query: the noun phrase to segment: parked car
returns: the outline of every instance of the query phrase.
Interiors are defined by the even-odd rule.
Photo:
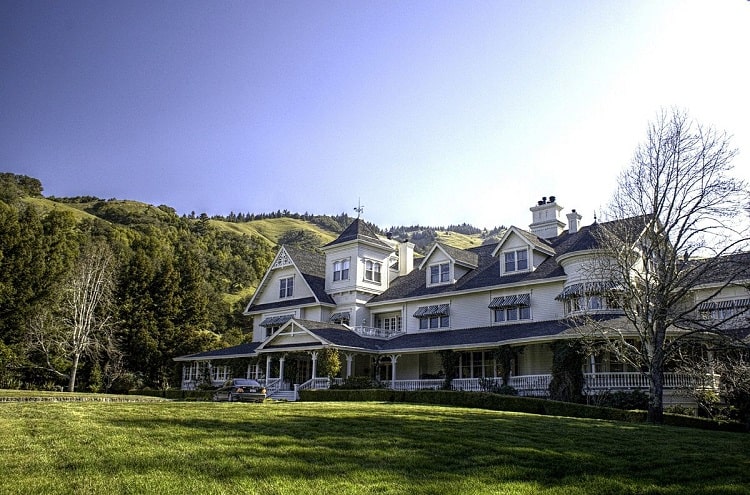
[[[213,401],[225,401],[232,402],[236,401],[247,402],[263,402],[266,397],[266,391],[265,387],[255,380],[249,379],[235,378],[227,381],[218,389],[213,393]]]

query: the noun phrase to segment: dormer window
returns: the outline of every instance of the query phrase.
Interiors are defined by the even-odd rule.
[[[446,283],[450,282],[450,264],[447,262],[443,263],[437,264],[430,266],[430,284],[439,284]]]
[[[288,277],[280,279],[280,283],[279,298],[286,298],[293,297],[294,277]]]
[[[342,259],[334,262],[333,267],[333,281],[349,280],[350,259]]]
[[[364,264],[365,265],[364,278],[365,281],[373,282],[379,284],[381,283],[381,270],[382,264],[379,262],[370,260],[366,260]]]
[[[505,273],[509,273],[519,271],[523,271],[528,269],[528,251],[524,249],[504,253],[505,261]]]

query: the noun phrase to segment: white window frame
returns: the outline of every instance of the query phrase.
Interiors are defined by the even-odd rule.
[[[374,260],[364,260],[364,267],[363,278],[365,281],[377,284],[382,284],[382,263],[378,261]]]
[[[282,299],[289,298],[293,297],[294,291],[294,278],[293,274],[292,276],[284,277],[279,280],[279,298]]]
[[[532,320],[530,306],[526,305],[517,305],[508,307],[496,308],[493,309],[493,322],[503,324],[512,323],[522,321],[527,321]]]
[[[428,275],[429,277],[429,285],[439,285],[443,284],[450,283],[451,279],[451,269],[450,262],[446,261],[444,262],[436,263],[429,266],[430,270]],[[433,280],[436,275],[437,281]]]
[[[224,382],[228,380],[230,374],[230,370],[229,366],[211,366],[211,380],[214,382]]]
[[[350,279],[349,278],[350,266],[350,258],[343,258],[345,259],[336,260],[333,264],[333,281],[336,282]]]
[[[529,254],[528,249],[524,248],[525,249],[518,249],[504,252],[503,255],[504,256],[503,261],[504,273],[512,273],[526,271],[529,269]],[[520,266],[520,261],[523,261],[524,266]],[[520,254],[523,254],[523,260],[520,259]]]
[[[449,314],[444,316],[437,316],[423,317],[419,319],[419,329],[422,330],[429,329],[446,328],[450,328],[450,318]]]

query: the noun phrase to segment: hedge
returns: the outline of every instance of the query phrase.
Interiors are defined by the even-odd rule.
[[[168,390],[131,390],[128,395],[138,395],[154,397],[160,397],[174,400],[191,401],[211,401],[214,390],[188,390],[170,389]]]
[[[454,406],[544,415],[620,421],[635,423],[646,423],[647,413],[639,410],[625,410],[534,398],[494,394],[485,392],[450,391],[438,390],[403,391],[386,389],[354,390],[335,389],[337,390],[300,390],[299,395],[301,401],[369,401],[415,403]],[[736,432],[747,432],[747,426],[740,423],[715,421],[703,418],[670,414],[664,414],[664,421],[667,425]]]

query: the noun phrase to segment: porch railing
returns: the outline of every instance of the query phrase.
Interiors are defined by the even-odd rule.
[[[280,378],[272,378],[270,379],[261,380],[266,388],[266,394],[269,395],[281,389],[282,385],[282,382]]]
[[[440,389],[445,380],[437,379],[415,379],[413,380],[388,380],[380,382],[386,387],[395,390],[403,390],[408,391],[432,389]]]
[[[646,375],[636,372],[625,372],[621,373],[585,373],[584,393],[597,394],[605,391],[628,390],[647,390],[649,385]],[[519,395],[542,397],[547,396],[552,376],[548,374],[514,376],[510,378],[509,385],[518,391]],[[718,377],[714,375],[707,375],[704,380],[696,380],[693,375],[676,373],[664,373],[664,389],[715,389],[718,385]],[[443,388],[444,379],[412,379],[410,380],[389,380],[381,382],[386,388],[409,391]],[[327,377],[317,377],[298,385],[298,390],[328,389],[332,383],[341,384],[344,379],[336,378],[332,381]],[[477,378],[460,378],[452,380],[453,390],[481,391],[484,384]],[[261,380],[265,385],[268,395],[281,389],[283,384],[279,378],[272,378],[268,380]],[[182,380],[182,390],[194,390],[198,382],[194,380]],[[499,378],[494,378],[495,385],[500,386],[503,381]]]
[[[339,378],[333,378],[332,380],[327,377],[316,377],[305,382],[297,386],[297,390],[307,390],[326,389],[330,388],[330,384],[335,384],[339,385],[343,383],[343,379]]]

